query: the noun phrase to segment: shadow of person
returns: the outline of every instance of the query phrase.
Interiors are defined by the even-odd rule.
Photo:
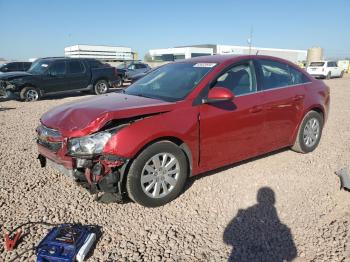
[[[297,252],[290,229],[279,220],[275,206],[275,195],[273,190],[267,186],[259,189],[257,196],[257,204],[244,210],[239,210],[235,218],[229,223],[224,232],[223,237],[224,242],[232,246],[232,251],[228,261],[267,261],[271,262],[284,261],[290,261],[296,257]]]

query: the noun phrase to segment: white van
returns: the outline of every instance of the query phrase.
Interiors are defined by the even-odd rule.
[[[338,67],[337,62],[333,61],[319,61],[315,62],[311,62],[309,66],[307,68],[307,72],[311,75],[315,77],[317,77],[329,79],[333,77],[343,77],[344,71],[342,68]]]

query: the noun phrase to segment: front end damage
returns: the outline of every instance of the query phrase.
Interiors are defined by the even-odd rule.
[[[104,192],[101,198],[96,198],[104,202],[122,202],[126,193],[123,186],[123,180],[126,167],[129,161],[129,159],[113,155],[100,153],[87,155],[88,154],[74,154],[71,150],[70,139],[62,137],[59,131],[40,125],[37,129],[37,142],[39,154],[38,158],[42,167],[50,166],[61,173],[71,177],[80,185],[87,189],[92,194],[97,194],[100,192]],[[115,128],[112,132],[115,132],[119,129]]]

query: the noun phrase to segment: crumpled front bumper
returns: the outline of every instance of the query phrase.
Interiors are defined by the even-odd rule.
[[[125,193],[122,184],[125,168],[128,161],[127,159],[123,159],[113,156],[100,156],[94,159],[88,159],[74,158],[66,155],[62,155],[62,151],[54,152],[51,150],[38,143],[38,149],[39,153],[38,158],[42,168],[49,166],[61,173],[74,179],[79,185],[84,187],[91,193],[105,192],[106,193],[113,194],[116,202],[121,201]]]

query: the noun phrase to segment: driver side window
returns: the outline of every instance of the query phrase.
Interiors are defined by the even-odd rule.
[[[253,77],[250,65],[248,64],[242,64],[234,66],[230,69],[219,76],[216,81],[214,87],[222,87],[227,88],[235,94],[235,96],[247,94],[256,92],[256,86],[253,80]]]
[[[66,72],[66,65],[65,61],[57,61],[59,62],[55,62],[50,68],[50,74],[55,76],[56,75],[64,75]]]

